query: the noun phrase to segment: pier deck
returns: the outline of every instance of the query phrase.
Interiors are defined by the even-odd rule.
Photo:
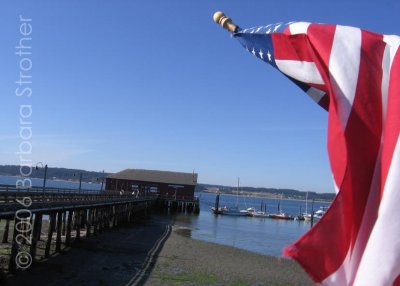
[[[129,193],[121,193],[113,191],[100,191],[46,188],[47,189],[37,188],[22,189],[3,185],[0,189],[0,219],[4,228],[0,238],[0,255],[8,261],[7,265],[0,265],[0,271],[12,273],[29,268],[31,264],[48,257],[55,253],[60,252],[62,248],[70,247],[73,241],[80,240],[82,236],[88,236],[96,235],[111,228],[132,223],[137,217],[145,216],[154,209],[167,209],[171,212],[199,212],[199,205],[198,200],[173,200],[159,197],[155,195],[151,196],[136,196]]]

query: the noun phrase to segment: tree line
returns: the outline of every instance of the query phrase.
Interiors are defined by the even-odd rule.
[[[79,181],[81,174],[82,176],[82,181],[95,183],[98,182],[102,182],[100,181],[111,173],[104,173],[101,171],[89,171],[78,169],[73,169],[52,167],[48,167],[46,175],[47,179],[57,179],[64,180]],[[0,165],[0,175],[5,176],[21,176],[20,166],[16,165]],[[43,178],[45,169],[43,165],[36,166],[32,167],[32,174],[28,177],[35,178]],[[24,168],[23,172],[27,173],[29,169]]]

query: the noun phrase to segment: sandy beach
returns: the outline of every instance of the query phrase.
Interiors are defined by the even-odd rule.
[[[292,261],[285,259],[262,255],[227,246],[196,240],[190,238],[190,229],[184,228],[174,224],[173,220],[160,216],[153,216],[137,222],[132,226],[119,228],[95,237],[85,238],[74,244],[73,248],[33,266],[29,270],[7,279],[6,285],[72,285],[76,286],[97,285],[106,286],[127,285],[314,285],[298,265]]]

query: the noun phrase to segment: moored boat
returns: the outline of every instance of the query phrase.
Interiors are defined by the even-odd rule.
[[[269,214],[268,217],[271,218],[275,219],[290,220],[295,219],[291,216],[286,214],[281,212],[282,213],[273,214]]]
[[[216,209],[215,207],[212,207],[212,212],[213,210],[214,214],[228,215],[233,216],[247,216],[248,214],[247,210],[240,210],[236,207],[230,207],[224,206],[224,207]]]
[[[290,220],[291,220],[295,218],[281,211],[280,205],[282,198],[283,194],[281,194],[281,198],[279,202],[278,203],[278,212],[274,214],[269,214],[268,217],[271,218],[275,219]]]
[[[238,206],[239,186],[239,179],[238,177],[238,182],[236,200],[236,206],[232,207],[229,207],[225,206],[221,208],[220,206],[219,208],[219,194],[217,195],[216,200],[215,207],[212,207],[211,210],[212,210],[214,214],[228,215],[233,216],[248,216],[249,214],[248,210],[239,210]]]
[[[262,211],[257,211],[255,208],[251,207],[252,208],[248,208],[247,211],[248,215],[254,217],[268,217],[268,213],[267,215],[266,212]]]
[[[315,221],[321,219],[324,214],[325,214],[327,209],[329,208],[327,207],[320,207],[320,209],[314,212],[313,219]],[[312,216],[312,214],[306,214],[308,215],[304,215],[304,217],[306,221],[310,221]]]

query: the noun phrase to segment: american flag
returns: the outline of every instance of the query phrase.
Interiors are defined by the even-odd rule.
[[[305,91],[311,98],[328,111],[328,150],[333,178],[337,194],[325,216],[308,232],[298,240],[284,249],[284,254],[298,261],[315,282],[325,285],[400,285],[400,81],[400,37],[391,35],[383,35],[348,26],[295,22],[276,24],[245,29],[239,29],[233,34],[250,53],[273,66]]]

